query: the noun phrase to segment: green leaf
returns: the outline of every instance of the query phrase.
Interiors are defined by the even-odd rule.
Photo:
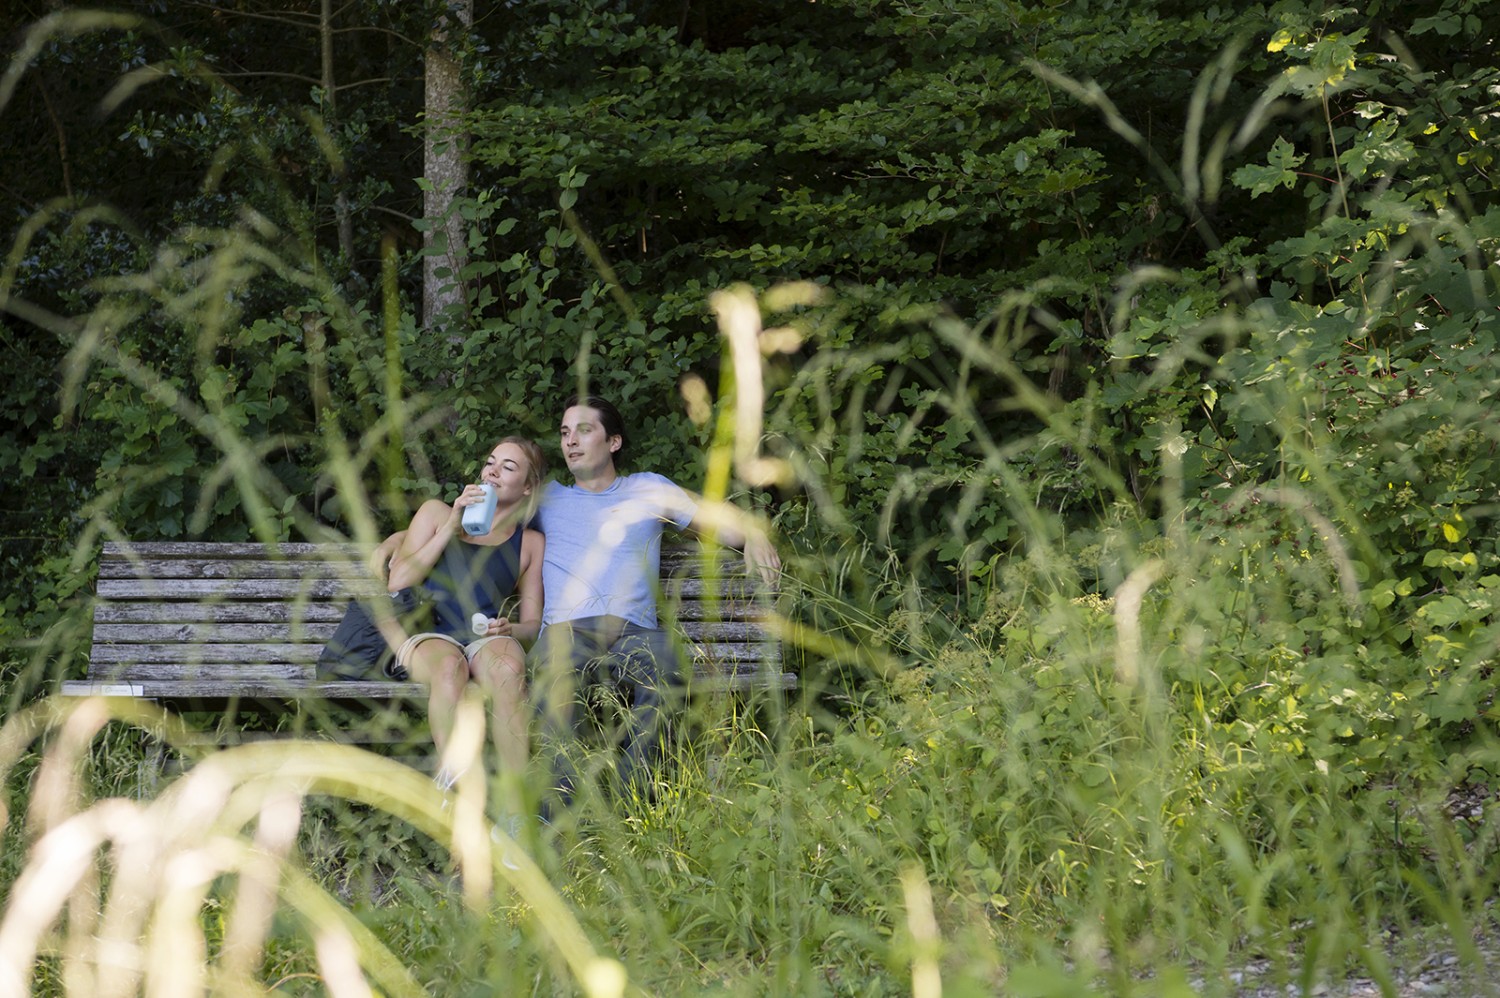
[[[1449,627],[1472,616],[1472,611],[1468,604],[1463,600],[1451,595],[1445,595],[1430,603],[1426,604],[1417,611],[1418,615],[1437,627]]]
[[[1281,187],[1293,188],[1297,181],[1295,170],[1303,164],[1307,156],[1295,152],[1295,147],[1284,138],[1278,137],[1268,154],[1268,164],[1264,166],[1246,165],[1235,171],[1231,178],[1236,185],[1251,192],[1252,198],[1269,193]]]
[[[1419,35],[1431,32],[1445,37],[1455,35],[1462,29],[1462,17],[1456,12],[1437,16],[1421,17],[1414,19],[1409,30],[1410,34]]]

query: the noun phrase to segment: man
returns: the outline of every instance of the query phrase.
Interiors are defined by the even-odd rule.
[[[624,787],[643,777],[660,752],[663,701],[680,683],[683,662],[658,619],[655,599],[663,526],[714,532],[720,542],[745,552],[747,566],[771,584],[780,570],[780,559],[763,533],[740,526],[743,517],[702,504],[668,478],[649,472],[622,474],[616,467],[626,445],[622,416],[610,402],[591,394],[567,399],[560,427],[561,450],[574,484],[548,483],[543,490],[535,526],[545,534],[543,630],[528,656],[533,698],[554,757],[553,777],[563,803],[570,800],[575,780],[562,740],[577,728],[576,693],[589,684],[588,663],[602,659],[626,696],[631,710],[625,729],[617,776]]]

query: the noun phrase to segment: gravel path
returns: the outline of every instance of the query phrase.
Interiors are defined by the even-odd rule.
[[[1462,959],[1449,939],[1434,939],[1430,946],[1416,948],[1409,943],[1395,945],[1386,953],[1394,990],[1385,990],[1375,979],[1354,975],[1341,981],[1317,983],[1305,992],[1298,984],[1277,983],[1277,971],[1268,960],[1253,961],[1231,975],[1236,985],[1233,995],[1237,998],[1500,998],[1500,933],[1491,930],[1474,941],[1480,967]],[[1413,958],[1413,951],[1425,954]]]

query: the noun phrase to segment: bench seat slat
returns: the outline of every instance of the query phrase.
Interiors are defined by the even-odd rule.
[[[260,663],[278,667],[290,665],[308,669],[315,663],[321,648],[319,643],[245,643],[193,644],[170,642],[161,644],[95,644],[91,650],[92,671],[104,669],[118,675],[114,666],[127,665],[134,671],[145,667],[142,663],[169,663],[181,672],[189,672],[196,668],[224,665],[239,668],[239,663]]]
[[[274,695],[305,696],[309,690],[319,690],[340,696],[407,696],[417,694],[425,701],[425,688],[419,684],[383,680],[342,682],[318,682],[308,670],[291,667],[256,666],[252,667],[236,666],[232,672],[221,673],[208,670],[187,676],[176,663],[150,663],[125,676],[100,675],[85,681],[66,681],[64,691],[82,695],[100,686],[143,686],[180,691],[191,690],[204,695],[212,689],[219,695],[269,696]],[[695,675],[691,681],[694,686],[704,684],[709,687],[736,682],[745,683],[768,678],[773,681],[782,674],[748,665],[742,668]],[[120,695],[100,691],[100,695]]]
[[[205,644],[169,642],[160,644],[95,644],[91,651],[91,672],[103,670],[112,676],[128,674],[115,666],[127,666],[129,675],[143,674],[149,663],[168,665],[180,671],[223,665],[250,670],[252,666],[241,666],[236,663],[261,663],[278,669],[288,665],[309,668],[315,663],[322,646],[319,642],[295,643],[227,643]],[[695,664],[718,667],[721,663],[762,661],[767,657],[762,643],[738,642],[715,642],[707,644],[689,642],[688,652]]]
[[[249,678],[237,676],[231,679],[165,679],[143,678],[117,682],[99,681],[67,681],[62,684],[62,692],[67,695],[135,696],[157,699],[233,699],[379,699],[406,698],[425,703],[426,690],[420,683],[385,681],[323,682],[288,682],[274,678]]]
[[[231,685],[243,681],[267,681],[300,687],[316,681],[311,663],[256,662],[252,664],[229,662],[196,664],[178,661],[145,659],[132,661],[126,666],[113,671],[109,662],[103,662],[89,674],[92,681],[119,683],[131,683],[147,681],[212,681]]]
[[[172,621],[142,622],[95,622],[93,633],[96,648],[127,645],[178,643],[200,645],[211,644],[310,643],[321,647],[334,633],[338,621],[268,621]],[[683,621],[678,629],[693,642],[751,642],[759,640],[757,625],[747,621],[700,621]]]
[[[233,699],[302,700],[376,700],[407,699],[419,704],[427,699],[425,689],[419,683],[382,681],[371,681],[292,684],[274,680],[235,680],[167,680],[145,679],[122,683],[86,681],[64,681],[61,692],[70,696],[126,696],[165,700],[229,700]],[[693,687],[702,690],[746,690],[770,687],[785,690],[795,689],[797,677],[789,673],[746,674],[693,677]]]

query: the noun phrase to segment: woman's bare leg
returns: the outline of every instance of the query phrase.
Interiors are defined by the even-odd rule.
[[[502,804],[513,813],[518,813],[521,806],[518,783],[529,758],[529,715],[525,708],[525,658],[523,649],[515,639],[502,637],[485,644],[475,654],[470,664],[471,675],[491,699],[491,731],[496,750],[501,781]]]
[[[429,639],[419,642],[411,651],[406,666],[411,676],[426,686],[429,694],[428,719],[434,743],[440,757],[451,733],[457,708],[469,679],[469,666],[461,649],[445,640]]]

